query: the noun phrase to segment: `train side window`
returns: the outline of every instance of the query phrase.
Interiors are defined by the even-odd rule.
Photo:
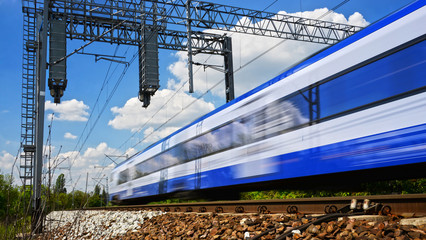
[[[252,142],[261,140],[267,137],[272,137],[278,135],[287,130],[304,124],[309,122],[309,108],[310,100],[307,98],[308,94],[306,90],[304,93],[300,92],[291,95],[277,100],[266,105],[246,115],[240,119],[234,122],[233,129],[235,146],[238,146]]]
[[[183,161],[188,161],[203,157],[232,147],[233,146],[232,131],[232,127],[231,123],[221,127],[213,130],[197,137],[179,146],[180,147],[179,151],[183,157]]]
[[[426,78],[421,74],[425,74],[426,64],[424,60],[426,45],[426,41],[423,41],[393,54],[366,65],[321,85],[319,90],[320,94],[320,100],[321,118],[336,114],[378,101],[419,88],[424,87],[426,83]]]
[[[140,177],[144,176],[143,165],[143,163],[141,163],[137,164],[134,168],[135,168],[135,174],[134,179],[140,178]]]
[[[122,171],[119,174],[118,183],[119,185],[124,183],[128,181],[129,181],[129,169],[126,169]]]
[[[249,123],[245,122],[245,119],[240,119],[238,120],[233,122],[232,125],[232,146],[235,147],[241,146],[247,144],[251,142],[251,136]]]

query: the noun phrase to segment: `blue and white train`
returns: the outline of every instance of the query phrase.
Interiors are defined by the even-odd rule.
[[[404,175],[408,177],[426,177],[426,12],[425,0],[421,0],[408,6],[371,25],[350,37],[316,54],[280,75],[195,121],[120,164],[112,171],[110,179],[110,200],[130,200],[169,195],[176,192],[187,191],[223,193],[237,192],[255,186],[274,186],[302,181],[313,186],[321,179],[344,182],[349,179],[375,178]]]

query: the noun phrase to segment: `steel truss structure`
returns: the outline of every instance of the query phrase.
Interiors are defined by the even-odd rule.
[[[36,104],[36,52],[38,47],[37,44],[36,34],[37,22],[37,12],[43,6],[35,1],[24,1],[23,4],[24,17],[23,26],[23,36],[24,40],[23,45],[22,85],[21,120],[21,138],[22,152],[20,157],[21,161],[21,167],[22,171],[20,175],[24,188],[32,186],[34,157],[35,149],[35,134]]]
[[[66,56],[59,57],[66,48],[65,38],[94,42],[94,41],[138,46],[140,70],[139,82],[140,86],[139,97],[144,107],[148,106],[150,98],[159,87],[158,70],[158,48],[182,51],[188,51],[189,90],[193,93],[192,74],[192,56],[199,53],[223,55],[227,102],[234,98],[232,56],[232,42],[229,36],[202,32],[206,29],[216,29],[222,31],[232,32],[326,44],[333,44],[359,31],[360,27],[261,11],[223,5],[208,2],[184,0],[27,0],[22,0],[24,17],[24,51],[23,55],[21,133],[22,150],[21,159],[21,177],[25,185],[34,185],[33,209],[38,211],[40,200],[40,192],[43,132],[46,71],[45,64],[49,67],[49,86],[51,94],[58,103],[67,84],[66,73]],[[49,60],[47,60],[47,37],[64,43],[58,44],[50,42]]]
[[[312,19],[248,9],[198,1],[188,1],[180,0],[170,1],[114,0],[98,1],[90,0],[53,0],[51,6],[52,14],[65,17],[71,26],[70,30],[74,33],[78,33],[77,26],[83,26],[81,30],[88,40],[122,21],[126,20],[127,24],[111,33],[106,39],[123,40],[123,44],[132,37],[130,33],[139,31],[141,19],[145,20],[147,25],[152,25],[156,22],[164,29],[170,29],[179,26],[187,27],[187,22],[190,22],[192,30],[196,28],[203,29],[218,29],[226,31],[252,34],[263,36],[273,37],[328,44],[333,44],[347,37],[360,30],[360,27]]]

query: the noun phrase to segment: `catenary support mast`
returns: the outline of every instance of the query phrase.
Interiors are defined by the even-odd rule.
[[[147,108],[150,99],[159,87],[158,70],[158,49],[168,49],[188,52],[188,65],[190,92],[193,92],[192,75],[192,56],[198,53],[224,55],[224,63],[226,101],[234,100],[233,77],[232,48],[231,38],[225,35],[205,33],[203,29],[217,29],[224,31],[326,44],[333,44],[359,31],[360,27],[261,11],[191,0],[151,0],[147,1],[135,0],[107,0],[103,1],[81,0],[23,0],[24,26],[24,53],[23,60],[21,140],[22,144],[21,165],[21,177],[25,186],[33,185],[33,230],[37,232],[41,231],[41,225],[39,221],[41,214],[41,192],[42,154],[44,123],[44,110],[46,78],[46,67],[49,67],[48,87],[55,103],[59,103],[67,85],[66,72],[66,58],[71,55],[66,55],[66,39],[78,39],[91,42],[105,42],[113,44],[124,44],[138,46],[139,56],[140,85],[139,98]],[[49,60],[47,60],[47,47],[48,35],[50,40]]]

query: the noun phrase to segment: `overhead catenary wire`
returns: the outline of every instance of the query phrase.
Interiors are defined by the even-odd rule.
[[[162,124],[159,126],[137,143],[130,148],[133,148],[138,145],[142,142],[150,137],[153,133],[161,128],[169,122],[179,115],[185,110],[191,106],[209,92],[209,90],[210,90],[216,87],[225,80],[223,78],[215,84],[207,91],[205,92],[195,99],[181,110],[172,116]]]
[[[350,0],[345,0],[345,1],[341,3],[337,6],[334,8],[332,9],[336,9],[348,1]],[[265,10],[267,9],[271,6],[277,2],[277,0],[274,1],[265,8]],[[270,49],[266,52],[263,55],[272,50],[277,46],[281,44],[277,44],[276,46]],[[81,149],[83,148],[80,148],[79,152],[81,152]],[[281,43],[285,42],[285,40],[281,42]],[[255,59],[251,60],[253,61],[257,60]],[[97,122],[97,121],[98,120],[94,121]],[[89,133],[88,136],[90,135]],[[83,143],[82,146],[84,145]],[[260,55],[259,57],[261,57]],[[96,123],[95,124],[96,126]]]
[[[155,117],[174,97],[178,94],[178,92],[182,90],[185,85],[190,81],[188,80],[184,82],[183,83],[166,101],[151,117],[150,119],[149,119],[140,127],[127,139],[117,148],[120,149],[137,134]],[[195,70],[194,75],[201,69],[202,69],[202,65]],[[214,55],[209,55],[205,61],[204,60],[204,65],[210,58]],[[231,36],[233,34],[232,32]]]
[[[152,115],[150,119],[149,119],[140,127],[127,139],[117,148],[120,149],[132,139],[136,134],[140,133],[140,132],[164,107],[177,95],[179,91],[181,91],[184,86],[190,81],[188,80],[184,82],[183,83],[158,110]],[[198,69],[194,72],[194,76],[201,68],[202,70],[202,66],[201,66],[197,68]],[[210,59],[212,55],[209,55],[207,59],[203,62],[205,63]],[[208,93],[212,88],[210,88],[205,93]],[[217,86],[216,84],[213,88],[215,87]],[[203,94],[203,95],[204,96],[206,94]],[[183,109],[184,108],[180,109],[183,110]],[[225,79],[221,80],[222,81]]]
[[[332,12],[339,8],[351,0],[345,0],[341,2],[337,5],[331,9],[329,10],[325,13],[316,19],[320,19],[326,16]]]
[[[119,148],[120,149],[132,138],[144,128],[149,121],[153,119],[155,115],[163,109],[180,90],[187,82],[185,82],[180,89],[175,92],[163,106],[158,109],[151,117],[147,122],[145,122],[141,128],[133,133],[130,138],[125,141]],[[285,39],[262,53],[243,65],[239,68],[234,71],[234,73],[239,71],[245,67],[258,59],[274,49],[286,41]],[[78,153],[80,153],[88,138],[93,129],[93,127],[92,127],[89,132],[83,143],[79,149]],[[180,114],[180,112],[176,114],[170,118],[164,123],[159,127],[156,130],[160,129],[162,127],[176,116]],[[201,97],[202,97],[221,82],[225,79],[223,79],[217,83],[211,88],[209,89],[197,99],[197,100]],[[194,103],[194,101],[187,106],[188,107],[182,108],[181,112]],[[274,1],[268,6],[266,7],[268,8],[278,1]],[[146,137],[145,137],[135,145],[134,146],[138,145],[138,144],[146,139]],[[94,126],[97,122],[100,116],[100,114],[96,120]],[[74,164],[74,162],[78,155],[77,154],[74,158],[73,162]],[[102,115],[102,113],[105,108],[103,108],[101,112]],[[343,4],[339,4],[339,6],[338,7],[344,4],[344,3]],[[211,57],[210,55],[209,57],[206,61]],[[131,62],[133,62],[134,58],[133,58]],[[343,2],[346,2],[349,0],[347,0]],[[337,9],[336,7],[332,9]],[[196,70],[202,69],[200,68]],[[152,135],[152,133],[148,135]]]
[[[198,100],[205,95],[212,89],[216,87],[222,82],[226,79],[223,78],[215,84],[195,100],[189,104],[180,111],[167,120],[153,131],[141,140],[137,142],[138,143],[134,145],[130,148],[133,148],[138,145],[152,135],[154,132],[158,130],[162,127],[167,123],[169,122],[183,111],[193,104],[194,102]],[[234,73],[236,73],[265,55],[282,44],[288,40],[284,39],[271,47],[239,67],[238,69],[234,70],[233,74]],[[119,149],[129,141],[135,134],[140,132],[155,115],[171,100],[171,98],[175,96],[178,91],[176,91],[174,95],[164,104],[163,105],[149,120],[144,123],[142,127],[138,129],[135,133],[120,146]],[[346,3],[350,1],[351,0],[344,0],[326,13],[317,18],[318,21],[320,19],[342,6]],[[266,7],[265,9],[269,8],[271,6],[277,2],[277,0],[276,0]],[[179,90],[188,82],[187,80],[181,87]],[[211,55],[207,58],[208,60],[211,56]],[[198,70],[201,68],[197,69]]]
[[[138,51],[136,51],[129,63],[125,65],[125,68],[124,68],[122,73],[118,79],[111,93],[108,97],[100,112],[95,120],[94,124],[92,126],[89,130],[88,134],[87,135],[74,157],[70,165],[70,169],[74,164],[74,163],[80,154],[85,144],[88,139],[101,116],[104,111],[109,103],[123,78],[129,68],[138,55]],[[148,37],[147,39],[149,40],[153,37],[153,33],[151,33]],[[98,173],[101,174],[103,170],[103,169]],[[75,148],[73,152],[75,152],[76,148]],[[78,143],[76,146],[77,147]]]
[[[162,124],[149,134],[137,143],[130,148],[133,148],[141,143],[151,136],[153,133],[161,128],[180,114],[185,110],[191,106],[197,101],[203,97],[213,89],[215,88],[226,79],[224,78],[222,78],[206,91],[199,96],[193,101],[186,106],[174,115],[172,116]],[[262,54],[253,59],[234,71],[233,73],[235,73],[239,71],[250,64],[256,60],[260,57],[264,55],[265,54]],[[181,86],[183,87],[188,81]],[[277,46],[273,46],[273,48],[275,47]]]
[[[120,149],[138,133],[161,111],[171,100],[189,81],[190,80],[186,80],[180,87],[151,117],[150,119],[149,119],[136,131],[122,144],[120,145],[118,149]],[[232,73],[235,73],[239,71],[256,60],[272,50],[282,43],[286,41],[285,40],[280,43],[272,47],[265,52],[259,55],[253,59],[243,65],[239,65],[241,66]],[[226,80],[223,78],[215,84],[200,96],[194,101],[192,102],[184,108],[183,107],[179,113],[175,116],[179,114],[189,106],[191,105],[209,92],[216,87],[223,81]],[[264,10],[264,11],[270,7],[278,1],[279,0],[275,0],[275,1],[268,5]],[[136,146],[148,138],[146,137],[141,140],[135,145],[130,148],[132,148]],[[162,124],[162,125],[147,136],[151,136],[154,132],[166,124]],[[209,55],[205,61],[204,60],[204,65],[210,58],[214,55]],[[201,65],[194,73],[194,76],[202,67]],[[172,119],[175,117],[174,115],[170,119],[165,122],[167,123]],[[232,36],[235,32],[233,32],[228,36]]]
[[[78,154],[75,155],[71,164],[71,166],[73,166],[79,154],[82,150],[85,145],[86,142],[90,136],[101,116],[111,100],[117,89],[131,65],[134,61],[138,55],[137,51],[133,56],[129,62],[129,64],[125,66],[122,72],[113,88],[111,92],[107,98],[103,106],[97,116],[94,122],[87,135],[84,139],[82,143],[77,152]]]
[[[257,56],[238,68],[234,73],[240,70],[241,70],[241,68],[246,66],[246,65],[250,64],[258,59],[271,51],[282,44],[287,41],[287,39],[283,39],[285,40],[282,40],[265,51]],[[338,8],[342,6],[346,3],[350,1],[351,0],[344,0],[344,1],[340,3],[324,14],[317,18],[317,20],[318,20],[322,18],[332,12]]]
[[[95,120],[87,135],[84,139],[81,145],[78,149],[77,154],[76,153],[71,164],[71,166],[73,166],[79,154],[82,150],[85,145],[86,142],[90,136],[101,116],[104,111],[111,100],[113,95],[114,95],[125,75],[130,66],[136,58],[138,54],[136,53],[129,62],[129,65],[126,65],[116,83],[110,94],[106,100],[103,106]]]
[[[79,150],[80,153],[90,135],[93,129],[96,124],[109,101],[106,103],[102,109],[101,113],[96,120],[94,125],[90,130],[89,134],[88,134]],[[223,79],[218,82],[211,88],[194,101],[187,105],[185,108],[186,109],[206,94],[212,89],[218,86],[224,79]],[[260,55],[256,58],[251,60],[236,70],[235,69],[234,73],[237,72],[246,66],[255,61],[259,58],[266,54],[266,52]],[[173,115],[168,121],[167,121],[159,127],[156,129],[159,129],[169,122],[170,121],[176,116],[180,114],[180,113]],[[185,82],[182,86],[166,103],[166,105],[171,101],[172,97],[174,97],[178,92],[187,82]],[[345,1],[340,4],[342,5],[349,1],[350,0],[345,0]],[[327,13],[320,17],[321,18],[326,15],[330,13],[330,9]],[[276,0],[274,2],[267,7],[268,8],[272,5],[278,1]],[[276,46],[271,48],[268,52],[275,48]],[[14,166],[17,160],[17,158],[16,157],[14,164]],[[85,130],[88,125],[86,123]],[[97,102],[99,98],[99,95],[96,101]],[[91,117],[93,112],[92,111],[90,115]],[[201,69],[200,67],[197,71]],[[12,173],[13,171],[13,166],[12,168]],[[161,109],[157,110],[160,111]],[[105,86],[104,84],[103,87]],[[114,91],[115,92],[116,88]],[[17,156],[19,155],[18,153]]]
[[[88,119],[78,139],[73,151],[75,151],[77,148],[89,123],[92,118],[94,111],[96,108],[99,101],[101,95],[108,82],[109,82],[108,77],[112,64],[112,62],[110,62],[109,66],[106,73],[102,86],[99,92],[96,101],[95,99],[95,103],[93,106],[92,110],[89,115]],[[118,44],[114,52],[114,56],[117,53],[119,45]],[[116,67],[111,75],[112,76],[115,72],[118,66],[119,66],[117,63]]]
[[[79,51],[83,49],[89,45],[96,41],[108,33],[112,31],[118,27],[120,26],[128,20],[124,20],[122,21],[108,30],[90,40],[89,42],[74,50],[74,51],[67,55],[51,63],[48,64],[50,65],[54,65],[68,58]]]
[[[274,1],[262,10],[262,11],[266,11],[268,9],[278,1],[279,0],[274,0]]]
[[[110,80],[117,69],[119,65],[120,64],[116,64],[116,66],[113,71],[111,75],[109,75],[109,73],[111,69],[113,63],[111,62],[109,65],[108,69],[106,74],[101,88],[99,92],[96,100],[92,110],[90,113],[89,117],[82,132],[79,137],[77,142],[72,152],[75,152],[87,128],[90,121],[94,115],[95,110],[98,105],[101,96],[103,91],[106,87],[108,84],[109,80]],[[95,121],[95,122],[92,126],[87,134],[87,135],[80,147],[78,153],[74,156],[73,160],[70,161],[69,166],[70,182],[71,180],[71,176],[72,172],[71,170],[75,160],[78,156],[85,144],[88,138],[96,125],[98,120],[102,114],[106,107],[107,103],[106,103],[102,109]],[[114,55],[116,55],[119,47],[119,45],[118,44],[114,52]],[[114,93],[113,93],[106,99],[110,99]],[[129,46],[125,52],[125,54],[126,54],[129,48]],[[121,81],[121,79],[118,80]]]
[[[149,119],[137,130],[127,139],[126,139],[124,143],[119,146],[118,149],[120,149],[137,134],[157,115],[177,94],[189,81],[185,81],[165,103],[152,115],[150,119]],[[213,55],[209,55],[202,65],[200,65],[194,73],[194,76],[203,66]],[[263,9],[263,11],[267,10],[269,8],[277,2],[279,0],[274,0],[273,2]],[[229,38],[230,37],[236,32],[233,32],[229,34]],[[240,69],[243,68],[241,64],[241,59],[240,62]],[[210,91],[212,88],[210,88],[210,89],[206,91],[206,93]],[[240,59],[241,57],[241,49],[240,51]],[[237,72],[239,69],[238,70],[233,72]],[[206,84],[207,85],[207,81]],[[207,86],[206,87],[207,90]]]

